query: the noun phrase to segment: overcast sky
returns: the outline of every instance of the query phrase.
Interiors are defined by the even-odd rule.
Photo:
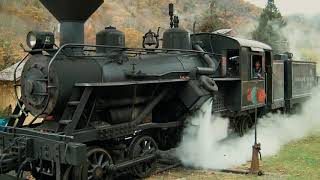
[[[286,15],[291,14],[296,14],[296,13],[312,15],[315,14],[320,13],[320,0],[275,0],[275,2],[277,6],[280,10],[282,14]],[[266,4],[267,0],[245,0],[252,3],[260,7],[264,7]]]

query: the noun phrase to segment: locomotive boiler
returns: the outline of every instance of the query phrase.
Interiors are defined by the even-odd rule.
[[[161,52],[149,49],[148,51],[143,50],[125,49],[125,38],[123,33],[110,26],[97,34],[97,46],[82,46],[84,37],[83,25],[86,20],[103,1],[90,2],[90,8],[84,2],[79,9],[74,8],[65,15],[65,10],[60,7],[72,7],[74,1],[62,2],[41,1],[49,10],[61,23],[61,49],[56,51],[52,49],[45,55],[39,51],[33,53],[26,63],[22,74],[21,83],[22,102],[31,114],[38,117],[44,117],[49,115],[53,115],[55,119],[60,120],[66,105],[71,104],[75,105],[77,102],[69,100],[75,86],[85,89],[85,87],[99,87],[95,93],[100,97],[96,102],[97,107],[104,106],[109,110],[109,117],[103,117],[115,123],[130,120],[127,117],[123,118],[115,114],[130,114],[133,109],[121,107],[137,105],[137,109],[143,109],[143,107],[150,97],[156,95],[154,84],[165,83],[168,81],[184,81],[188,79],[191,72],[198,68],[200,71],[195,72],[195,76],[204,74],[198,72],[206,71],[204,75],[213,74],[218,68],[207,67],[208,65],[213,66],[214,57],[211,57],[198,46],[198,54],[192,48],[191,40],[188,32],[182,29],[174,27],[164,33],[164,46],[167,50]],[[214,88],[214,82],[207,78],[203,78],[203,82],[209,90]],[[96,54],[94,55],[84,48],[91,47],[96,49]],[[131,86],[137,81],[147,82],[138,84],[133,92]],[[37,32],[29,32],[28,38],[37,37]],[[54,39],[44,34],[48,40]],[[159,92],[164,88],[158,87],[157,91]],[[114,105],[111,103],[117,101],[119,105]],[[118,86],[120,89],[107,88]],[[199,56],[199,52],[203,53],[203,57]]]
[[[294,61],[284,54],[274,57],[270,46],[260,42],[213,33],[199,33],[191,34],[179,26],[179,17],[174,14],[173,4],[169,4],[170,28],[163,33],[162,43],[158,33],[148,31],[143,38],[142,48],[125,48],[125,34],[110,25],[97,33],[95,46],[84,44],[84,23],[102,4],[104,0],[39,0],[60,23],[60,46],[55,45],[55,38],[52,33],[31,31],[27,36],[27,43],[31,50],[21,62],[25,62],[20,82],[21,95],[12,116],[7,119],[6,126],[0,126],[0,175],[16,169],[18,178],[26,171],[30,171],[36,179],[111,179],[126,172],[141,178],[146,177],[154,172],[162,153],[177,146],[186,117],[201,107],[209,98],[213,99],[213,112],[230,118],[232,129],[241,135],[254,123],[253,113],[256,108],[260,115],[275,110],[289,111],[308,98],[315,82],[316,72],[315,63]],[[257,77],[254,68],[256,63],[261,64],[261,74]],[[33,120],[26,122],[26,116],[32,116]],[[41,117],[41,123],[36,122]]]

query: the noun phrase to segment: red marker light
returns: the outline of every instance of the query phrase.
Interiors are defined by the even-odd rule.
[[[44,119],[47,121],[54,121],[55,120],[54,116],[48,116]]]

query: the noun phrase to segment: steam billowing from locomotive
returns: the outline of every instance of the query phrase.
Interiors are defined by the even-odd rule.
[[[229,123],[229,119],[219,117],[221,116],[211,114],[212,101],[207,101],[202,107],[200,111],[188,119],[188,124],[184,132],[183,139],[177,151],[177,155],[185,165],[195,167],[209,169],[215,169],[230,168],[234,166],[242,164],[251,159],[251,147],[254,142],[254,130],[250,131],[242,137],[240,137],[230,134]],[[310,100],[306,102],[302,108],[300,113],[292,115],[288,115],[280,113],[268,114],[259,119],[257,127],[258,137],[258,142],[262,143],[262,148],[261,152],[263,157],[276,154],[281,148],[285,144],[309,135],[314,132],[319,131],[320,127],[320,122],[319,118],[320,114],[318,107],[320,106],[320,87],[313,89],[314,94]]]

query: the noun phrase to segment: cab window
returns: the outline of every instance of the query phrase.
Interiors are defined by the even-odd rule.
[[[252,55],[251,58],[251,79],[264,79],[263,65],[262,56],[263,55]]]

